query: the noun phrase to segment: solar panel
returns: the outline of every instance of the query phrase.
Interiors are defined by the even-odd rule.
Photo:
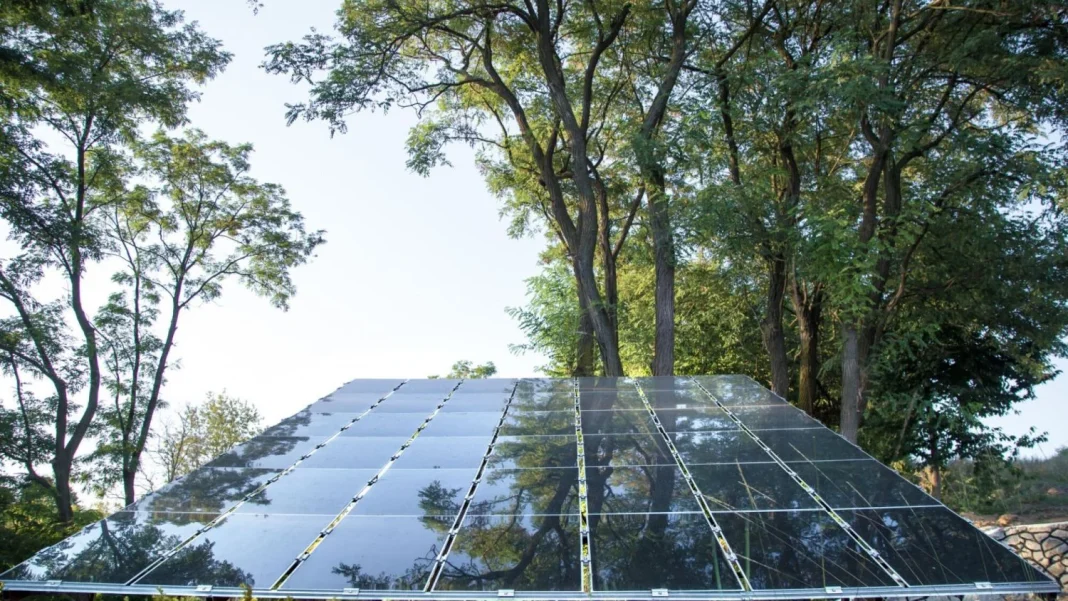
[[[353,381],[188,475],[32,557],[0,576],[6,590],[42,592],[236,596],[246,584],[257,597],[483,599],[507,596],[556,599],[681,597],[689,599],[820,598],[1057,592],[1057,584],[897,474],[747,377],[705,377]]]

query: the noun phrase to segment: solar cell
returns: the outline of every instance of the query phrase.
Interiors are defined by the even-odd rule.
[[[347,588],[373,591],[384,590],[420,591],[425,584],[451,524],[451,519],[406,517],[358,516],[349,515],[337,527],[292,574],[281,587],[282,592],[309,591],[335,594]]]
[[[579,513],[578,494],[578,469],[573,467],[563,468],[521,469],[487,469],[477,486],[471,505],[467,512],[468,515],[544,515],[548,513]]]
[[[400,469],[401,465],[399,460],[396,465],[382,475],[358,502],[352,514],[364,516],[377,515],[427,517],[453,517],[457,514],[464,499],[470,492],[475,471],[471,469]]]
[[[499,438],[494,446],[493,453],[490,457],[490,467],[497,469],[524,468],[577,467],[577,441],[575,436],[510,436]]]
[[[1056,591],[1055,583],[894,472],[744,375],[695,377],[447,380],[355,380],[188,475],[36,555],[0,576],[9,591],[96,592],[127,595],[155,594],[234,596],[247,584],[259,595],[304,598],[427,598],[489,598],[530,593],[569,601],[604,594],[642,600],[663,594],[717,598],[821,598]]]
[[[676,465],[667,465],[604,467],[586,465],[588,496],[588,512],[592,514],[609,513],[661,513],[700,512],[701,508],[690,489],[681,470]]]
[[[501,589],[522,591],[580,592],[579,516],[574,514],[503,516],[470,516],[464,523],[444,563],[434,587],[435,591],[487,591],[496,596]]]
[[[510,407],[498,434],[502,436],[562,435],[575,434],[575,419],[574,412],[558,411],[535,412],[516,410]]]
[[[501,410],[490,412],[446,412],[442,410],[419,436],[435,437],[444,436],[448,437],[459,436],[488,436],[497,426],[501,420]]]
[[[317,445],[325,439],[325,437],[256,437],[221,455],[207,464],[207,467],[243,467],[250,468],[283,469],[290,467],[304,456],[315,450]]]
[[[749,510],[771,510],[814,509],[819,507],[818,503],[795,481],[785,476],[781,467],[774,463],[738,463],[728,464],[692,465],[689,471],[712,511],[723,512]]]
[[[313,514],[334,516],[374,478],[378,469],[317,469],[297,468],[286,474],[241,505],[236,511],[240,513],[273,514]]]
[[[873,509],[841,512],[843,517],[884,556],[891,565],[912,585],[972,585],[977,582],[1021,583],[1042,584],[1046,579],[1024,560],[990,538],[944,507]]]
[[[724,411],[715,407],[688,407],[684,408],[655,409],[655,413],[662,427],[669,433],[684,432],[699,432],[723,430],[736,430],[740,428],[732,418]]]
[[[593,587],[597,591],[639,592],[647,594],[653,589],[666,589],[670,591],[741,591],[741,586],[715,540],[704,516],[699,513],[678,513],[674,514],[621,514],[600,516],[596,524],[591,526],[591,545],[593,564]]]
[[[361,416],[363,412],[325,413],[312,412],[309,408],[294,415],[265,430],[260,436],[267,437],[279,437],[283,438],[296,437],[323,438],[332,435]]]
[[[467,468],[472,469],[479,468],[492,437],[488,436],[447,437],[420,437],[398,458],[394,469],[444,469]]]
[[[237,587],[242,584],[268,589],[303,549],[304,541],[311,540],[324,525],[323,516],[314,515],[264,514],[237,514],[229,517],[219,525],[201,534],[195,542],[182,548],[139,579],[138,584],[157,586],[162,585],[194,586],[203,585]]]
[[[280,474],[280,470],[249,468],[203,468],[180,478],[158,490],[147,495],[128,508],[132,511],[154,512],[158,511],[218,514],[258,489],[274,477]]]
[[[821,589],[831,586],[853,589],[868,587],[894,587],[896,582],[838,526],[829,514],[821,511],[773,511],[717,514],[716,518],[729,544],[734,551],[751,586],[755,591]]]
[[[937,501],[887,467],[874,460],[862,460],[836,461],[791,464],[791,468],[833,508],[857,508],[940,505]]]

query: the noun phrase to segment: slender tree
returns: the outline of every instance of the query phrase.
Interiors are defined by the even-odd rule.
[[[132,0],[68,1],[5,3],[0,12],[6,68],[0,70],[4,98],[0,136],[0,192],[4,193],[0,212],[21,252],[0,266],[0,295],[18,318],[8,321],[2,337],[8,373],[20,368],[46,380],[50,387],[50,425],[26,423],[26,429],[51,428],[47,462],[51,464],[51,479],[38,474],[36,465],[22,464],[31,478],[53,494],[61,521],[73,519],[71,479],[78,450],[90,432],[100,406],[104,373],[101,340],[82,292],[86,269],[103,256],[105,241],[97,217],[125,199],[126,188],[120,184],[127,168],[117,149],[146,121],[172,126],[183,122],[186,104],[198,96],[188,85],[214,76],[230,59],[215,40],[207,37],[194,25],[183,25],[181,12],[163,10],[158,3]],[[58,273],[64,280],[70,295],[56,302],[40,302],[32,296],[32,287],[48,273]],[[72,336],[65,330],[68,311],[74,323]],[[59,140],[54,151],[42,140]]]
[[[112,379],[109,383],[115,402],[104,414],[108,422],[104,437],[109,443],[97,449],[97,457],[114,462],[120,467],[126,505],[135,501],[135,482],[150,434],[153,418],[160,404],[181,315],[199,303],[218,299],[227,280],[233,277],[283,310],[295,290],[289,272],[306,261],[323,241],[322,231],[305,232],[303,215],[293,211],[283,189],[275,184],[261,183],[249,176],[251,145],[232,146],[208,139],[204,133],[195,129],[176,139],[159,132],[150,141],[134,145],[141,176],[155,185],[130,196],[130,202],[112,209],[105,232],[112,238],[108,250],[124,268],[113,278],[125,286],[104,308],[101,320],[108,326]],[[161,338],[154,335],[150,328],[161,314],[165,318]],[[114,472],[105,470],[98,472],[106,478]]]

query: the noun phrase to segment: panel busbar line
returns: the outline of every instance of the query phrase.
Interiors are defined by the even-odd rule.
[[[279,576],[270,588],[277,591],[285,582],[308,558],[315,550],[333,531],[340,522],[351,513],[358,503],[374,485],[393,465],[403,453],[427,427],[440,412],[442,407],[446,404],[463,384],[465,380],[460,380],[417,428],[411,436],[380,470],[368,484],[355,494],[351,502],[347,505],[322,529],[318,535],[293,562],[287,570]]]
[[[702,510],[704,517],[734,574],[740,588],[744,591],[753,591],[748,577],[741,565],[736,554],[732,549],[705,498],[701,492],[676,448],[673,441],[660,422],[644,391],[636,380],[633,384],[641,398],[645,408],[671,453],[682,473],[690,489]]]
[[[272,484],[293,471],[305,460],[337,438],[346,430],[366,416],[408,382],[404,380],[372,404],[364,411],[298,459],[291,465],[247,495],[239,502],[226,510],[210,522],[179,544],[162,555],[128,580],[125,584],[130,585],[134,584],[167,560],[175,555],[210,529],[218,526],[235,513],[246,503],[260,494]],[[343,385],[338,390],[344,389]]]
[[[739,428],[754,440],[786,473],[793,480],[802,487],[823,510],[830,515],[834,522],[846,532],[877,565],[887,573],[900,587],[907,588],[909,584],[881,555],[874,547],[852,528],[849,523],[838,514],[824,499],[769,447],[724,404],[695,378],[690,378],[694,383],[725,412],[736,422]]]
[[[587,480],[586,476],[585,447],[582,426],[581,395],[578,378],[575,378],[573,385],[576,444],[576,460],[578,468],[579,507],[580,565],[581,591],[589,593],[593,593],[592,559],[591,555]]]
[[[466,516],[469,508],[488,466],[489,459],[500,433],[500,429],[506,417],[511,403],[519,384],[518,379],[514,385],[498,422],[493,431],[491,439],[471,485],[452,524],[447,537],[441,548],[428,578],[423,588],[423,592],[429,592],[435,586]]]

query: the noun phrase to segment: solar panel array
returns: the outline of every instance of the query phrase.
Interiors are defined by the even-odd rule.
[[[356,380],[192,473],[1,574],[6,590],[226,595],[247,584],[257,596],[310,598],[455,597],[639,598],[668,596],[692,598],[838,598],[953,593],[1056,592],[1056,583],[870,456],[745,376],[706,377],[446,380]]]

